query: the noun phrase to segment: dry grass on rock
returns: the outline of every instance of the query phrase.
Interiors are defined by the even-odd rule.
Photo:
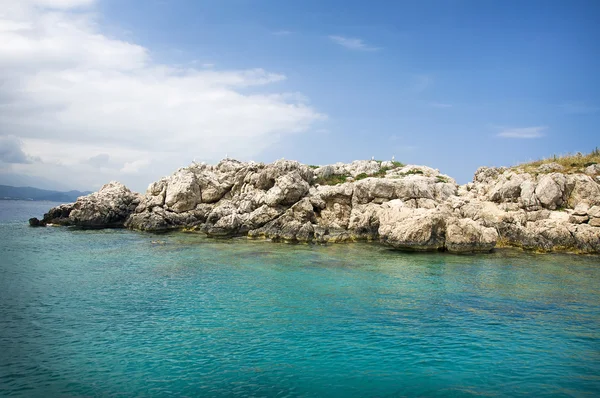
[[[585,169],[590,166],[596,164],[600,164],[600,150],[598,147],[588,154],[583,154],[579,152],[575,154],[556,155],[543,159],[521,164],[511,167],[512,170],[531,173],[535,174],[540,173],[558,171],[564,173],[568,173],[585,172]]]

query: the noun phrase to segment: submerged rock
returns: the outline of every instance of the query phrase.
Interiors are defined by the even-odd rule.
[[[35,218],[30,218],[28,221],[30,226],[34,227],[38,227],[45,226],[45,225],[42,221],[37,218],[33,217]]]

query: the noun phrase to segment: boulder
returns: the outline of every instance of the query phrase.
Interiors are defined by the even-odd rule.
[[[569,223],[576,224],[580,224],[585,223],[589,220],[589,216],[585,215],[576,215],[574,214],[569,216]]]
[[[110,182],[102,187],[98,192],[85,196],[79,197],[75,203],[71,205],[63,205],[53,209],[44,218],[45,223],[57,223],[67,225],[72,225],[85,228],[108,228],[123,227],[127,219],[135,210],[141,200],[141,195],[132,192],[122,184],[117,182]],[[53,220],[57,213],[61,213],[61,220]],[[64,220],[64,214],[68,214],[68,219]]]
[[[195,208],[197,204],[201,202],[201,192],[199,183],[195,173],[194,173],[188,168],[182,168],[176,172],[173,176],[168,179],[167,184],[164,204],[167,207],[178,213],[190,210]]]
[[[585,173],[592,176],[600,174],[600,164],[592,164],[585,168]]]
[[[71,203],[69,204],[63,204],[50,209],[47,213],[44,214],[41,224],[45,225],[49,224],[64,225],[71,225],[71,221],[69,218],[69,216],[74,207],[75,203]]]
[[[590,217],[599,218],[600,218],[600,206],[592,206],[592,207],[588,209],[587,213]]]
[[[579,203],[585,203],[592,206],[596,205],[600,205],[600,186],[591,176],[580,174],[568,175],[567,179],[571,187],[570,193],[568,196],[568,206],[572,208],[576,207]]]
[[[587,202],[581,202],[575,206],[573,213],[573,215],[578,216],[588,216],[589,206]]]
[[[560,171],[565,170],[563,166],[557,163],[553,162],[549,163],[548,163],[540,165],[537,169],[538,173],[547,173]]]
[[[434,210],[418,209],[412,209],[404,207],[401,201],[397,199],[385,204],[380,215],[380,220],[379,235],[382,242],[395,248],[400,249],[414,251],[437,251],[444,249],[445,231],[445,219],[440,212]]]
[[[309,184],[296,170],[290,173],[277,178],[274,185],[267,193],[265,199],[265,203],[270,206],[281,205],[292,205],[301,199],[309,190]]]
[[[28,221],[29,225],[33,227],[42,227],[46,225],[43,222],[37,218],[33,217],[35,218],[30,218]]]
[[[470,219],[462,219],[452,218],[447,221],[445,240],[445,246],[449,252],[458,253],[489,252],[494,248],[498,239],[498,234],[495,228],[485,227],[478,223]]]
[[[552,210],[556,209],[565,205],[568,198],[573,187],[573,183],[567,181],[567,179],[563,174],[557,173],[542,175],[535,189],[535,194],[543,207]]]

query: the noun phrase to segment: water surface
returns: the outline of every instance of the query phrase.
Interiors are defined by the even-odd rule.
[[[45,212],[51,203],[2,201],[0,209],[0,395],[47,396],[399,396],[594,396],[600,394],[600,260],[596,256],[536,255],[507,250],[488,255],[403,254],[370,244],[292,245],[236,240],[218,241],[187,234],[154,235],[123,230],[85,231],[59,227],[29,228],[24,221]]]

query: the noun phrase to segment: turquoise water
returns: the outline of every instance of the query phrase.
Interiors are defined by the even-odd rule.
[[[536,255],[512,252],[473,256],[397,253],[380,246],[363,244],[317,246],[277,244],[242,240],[216,241],[185,234],[152,235],[121,230],[85,231],[62,228],[28,228],[24,222],[29,216],[40,216],[52,204],[0,201],[0,395],[47,396],[370,396],[597,396],[600,392],[600,258],[563,255]]]

